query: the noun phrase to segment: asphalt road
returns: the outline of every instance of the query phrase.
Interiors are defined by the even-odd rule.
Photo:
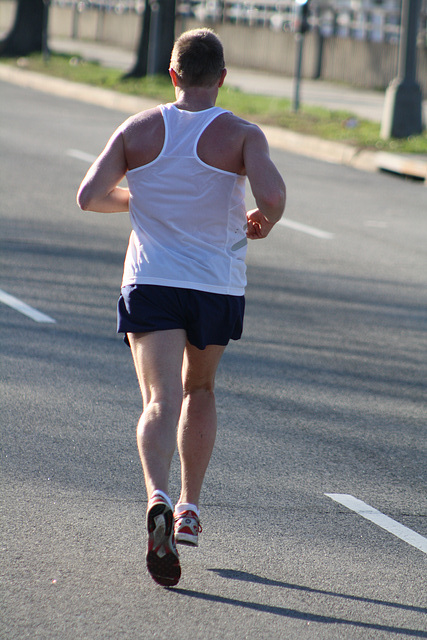
[[[272,154],[287,182],[289,199],[285,222],[266,240],[251,243],[248,258],[247,312],[244,339],[228,347],[216,382],[220,431],[203,493],[201,546],[181,550],[183,577],[176,589],[166,590],[155,585],[145,572],[145,497],[134,434],[141,406],[129,351],[115,333],[115,307],[129,228],[126,216],[83,213],[75,206],[75,193],[93,155],[97,154],[124,114],[1,83],[1,241],[1,289],[56,320],[40,323],[1,302],[1,406],[2,584],[0,637],[9,640],[182,638],[209,639],[370,639],[427,637],[426,552],[390,532],[324,494],[344,494],[359,499],[426,540],[426,301],[427,191],[423,185],[383,174],[370,174],[273,150]],[[174,461],[170,491],[175,499],[179,491],[178,462]]]

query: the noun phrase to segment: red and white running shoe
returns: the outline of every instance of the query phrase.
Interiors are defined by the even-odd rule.
[[[181,574],[179,555],[176,548],[174,533],[174,519],[172,510],[168,504],[159,496],[152,503],[147,513],[148,549],[146,558],[147,568],[154,581],[162,586],[167,587],[175,586],[179,581]]]
[[[199,518],[195,512],[191,510],[189,510],[182,513],[174,515],[175,525],[174,523],[175,531],[175,539],[176,543],[197,547],[198,545],[198,534],[202,532],[202,528],[200,524]]]

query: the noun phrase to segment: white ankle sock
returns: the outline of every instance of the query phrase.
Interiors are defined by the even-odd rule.
[[[156,497],[160,497],[164,499],[173,511],[173,505],[171,500],[167,494],[160,490],[155,490],[152,494],[150,499],[148,503],[148,507],[149,507],[151,502],[153,502]]]
[[[180,514],[186,511],[192,511],[196,513],[199,518],[200,512],[197,506],[193,504],[189,503],[177,503],[175,507],[175,514],[179,515]]]

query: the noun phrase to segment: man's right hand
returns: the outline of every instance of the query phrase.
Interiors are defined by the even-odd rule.
[[[254,209],[246,212],[247,222],[247,228],[246,235],[248,239],[262,239],[267,237],[274,225],[274,223],[269,222],[259,209]]]

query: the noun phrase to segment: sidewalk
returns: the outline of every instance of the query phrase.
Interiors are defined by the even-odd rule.
[[[362,170],[375,171],[382,169],[423,179],[427,186],[427,156],[401,156],[389,153],[368,151],[360,151],[349,145],[319,139],[272,127],[263,127],[270,145],[281,149],[331,162],[350,165]],[[362,118],[377,122],[381,122],[384,100],[384,93],[368,91],[322,81],[302,80],[301,82],[300,94],[302,103],[321,106],[334,110],[347,110]],[[49,44],[54,52],[73,53],[101,64],[126,71],[131,68],[135,58],[135,53],[99,43],[67,39],[51,38]],[[293,99],[294,79],[263,72],[227,67],[228,71],[226,85],[238,88],[243,91]],[[147,101],[129,96],[121,95],[117,108],[131,113],[139,109],[146,108]],[[85,91],[84,99],[100,103],[103,90],[80,86],[79,91]],[[427,122],[427,100],[423,104],[425,122]],[[108,106],[115,102],[111,94],[108,99]],[[2,72],[0,78],[6,79]],[[9,81],[13,81],[9,72]],[[46,86],[46,75],[43,82]]]

